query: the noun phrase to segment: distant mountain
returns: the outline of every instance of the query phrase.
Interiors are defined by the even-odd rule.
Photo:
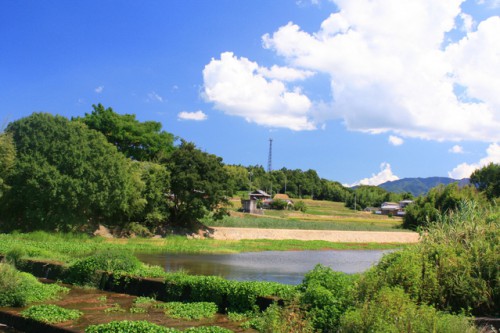
[[[437,186],[441,184],[446,185],[457,182],[459,186],[464,186],[470,183],[470,180],[467,178],[460,180],[444,177],[431,177],[427,178],[405,178],[394,181],[389,181],[378,186],[388,191],[396,193],[400,193],[409,192],[416,196],[422,195],[427,193],[430,189]]]

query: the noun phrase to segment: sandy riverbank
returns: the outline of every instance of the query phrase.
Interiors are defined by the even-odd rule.
[[[214,230],[213,235],[213,239],[226,240],[257,239],[267,239],[282,240],[287,239],[306,240],[320,240],[332,242],[359,243],[415,243],[419,241],[419,234],[414,232],[382,232],[360,231],[345,231],[323,230],[302,230],[280,229],[239,228],[217,227],[212,227]]]

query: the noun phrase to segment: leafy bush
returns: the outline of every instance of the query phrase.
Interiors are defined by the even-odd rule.
[[[473,186],[467,186],[460,188],[457,183],[453,183],[446,186],[438,186],[430,190],[427,196],[418,197],[413,203],[406,208],[406,213],[403,220],[403,227],[411,229],[416,229],[419,227],[426,227],[431,223],[437,221],[441,215],[448,213],[457,209],[463,201],[473,201],[483,206],[487,204],[485,197],[480,194]]]
[[[458,210],[440,216],[437,222],[431,224],[423,236],[421,243],[398,252],[384,256],[378,265],[362,276],[359,282],[358,300],[372,299],[381,287],[402,287],[414,301],[435,306],[439,310],[456,312],[469,311],[474,314],[495,314],[499,312],[500,294],[499,275],[500,249],[498,243],[500,236],[500,220],[490,218],[498,213],[499,208],[482,209],[472,202],[465,202],[460,205]]]
[[[307,309],[307,316],[316,330],[320,330],[324,332],[335,330],[338,326],[341,315],[354,303],[354,277],[348,275],[344,273],[334,271],[330,268],[322,265],[317,265],[313,270],[306,274],[302,284],[299,287],[303,293],[301,300],[301,305]]]
[[[288,206],[288,202],[284,200],[280,199],[275,199],[271,201],[270,205],[271,209],[282,210],[286,209]]]
[[[5,254],[5,261],[15,266],[17,266],[22,257],[26,255],[26,253],[25,249],[19,246],[15,246],[17,247],[14,247]]]
[[[402,288],[389,288],[385,287],[378,292],[373,299],[367,300],[359,306],[344,313],[341,318],[339,331],[347,333],[369,332],[378,333],[396,333],[401,332],[424,333],[430,332],[443,333],[466,332],[477,332],[470,320],[463,316],[456,316],[440,312],[429,306],[424,305],[419,306],[409,298]]]
[[[75,284],[97,286],[101,276],[96,271],[113,272],[132,273],[138,269],[141,265],[141,262],[133,255],[127,252],[115,250],[98,252],[90,256],[76,261],[67,269],[64,280],[69,283]]]
[[[304,201],[296,201],[293,206],[294,210],[304,212],[306,212],[308,207]]]
[[[180,333],[178,329],[164,327],[147,321],[131,321],[125,320],[123,321],[113,321],[105,324],[93,325],[88,326],[85,330],[85,333],[113,333],[117,332],[138,333]]]
[[[0,306],[12,306],[19,307],[24,306],[32,302],[43,301],[56,298],[59,293],[68,291],[68,288],[62,287],[56,284],[42,284],[33,276],[27,273],[17,271],[13,266],[4,263],[0,263]]]
[[[56,305],[48,304],[42,304],[33,306],[21,312],[22,316],[46,323],[58,323],[77,319],[84,314],[81,311],[63,308]]]
[[[287,333],[291,332],[310,333],[314,332],[311,322],[307,320],[303,311],[299,308],[297,303],[293,302],[285,307],[278,306],[277,304],[273,304],[266,309],[263,313],[250,321],[251,326],[260,332],[267,333]]]
[[[165,310],[165,314],[172,318],[177,318],[191,320],[197,320],[205,318],[212,318],[217,312],[217,304],[210,302],[196,302],[192,303],[172,302],[165,303],[158,303],[156,307],[160,307]]]

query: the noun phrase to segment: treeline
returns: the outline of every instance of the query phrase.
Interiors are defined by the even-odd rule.
[[[0,230],[36,230],[79,231],[95,228],[100,223],[110,226],[154,229],[167,226],[189,226],[208,212],[213,212],[216,219],[224,214],[231,190],[226,181],[228,177],[221,158],[204,152],[196,148],[194,144],[179,140],[171,134],[161,130],[161,124],[156,122],[139,122],[134,115],[120,115],[100,104],[93,106],[92,112],[71,120],[64,117],[43,113],[37,113],[10,123],[0,137]]]

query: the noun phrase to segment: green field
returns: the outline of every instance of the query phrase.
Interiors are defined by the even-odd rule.
[[[215,221],[207,220],[203,221],[206,225],[213,226],[217,226],[250,228],[267,228],[290,229],[317,230],[336,230],[359,231],[402,231],[402,219],[398,217],[392,217],[376,215],[369,212],[355,211],[345,207],[343,203],[338,202],[322,201],[307,199],[303,199],[308,208],[306,212],[283,210],[263,210],[263,215],[249,214],[238,212],[241,207],[240,200],[236,198],[231,200],[232,206],[231,211],[231,215],[220,221]]]

